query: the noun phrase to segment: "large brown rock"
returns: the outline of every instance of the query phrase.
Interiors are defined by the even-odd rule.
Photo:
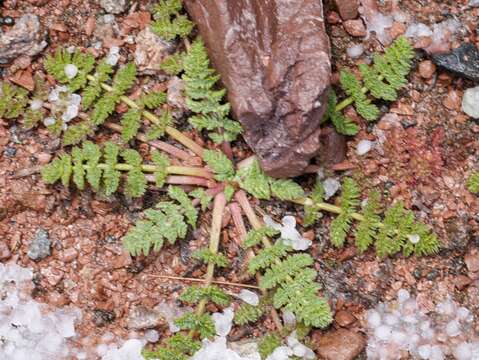
[[[228,98],[232,106],[233,115],[241,122],[245,130],[245,139],[261,160],[264,170],[272,176],[283,177],[300,175],[319,149],[320,122],[326,107],[331,74],[329,43],[324,27],[322,1],[315,0],[186,0],[185,5],[190,15],[196,23],[208,48],[210,57],[228,91]]]

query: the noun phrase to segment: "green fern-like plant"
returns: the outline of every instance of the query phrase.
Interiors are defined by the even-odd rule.
[[[145,360],[187,360],[196,352],[201,348],[201,343],[198,341],[193,339],[193,337],[189,335],[179,334],[175,334],[166,341],[163,347],[160,347],[154,351],[144,350],[142,354]]]
[[[362,253],[372,246],[376,247],[376,252],[379,257],[391,256],[400,251],[406,256],[413,254],[420,256],[435,254],[439,249],[439,242],[436,236],[425,224],[415,221],[414,214],[410,211],[405,209],[402,202],[397,202],[385,211],[383,220],[381,216],[378,193],[374,191],[370,193],[362,213],[357,213],[360,193],[358,184],[352,178],[346,178],[343,183],[340,202],[341,206],[339,207],[325,203],[314,197],[303,202],[305,206],[305,214],[315,220],[319,215],[319,211],[327,211],[339,214],[331,223],[330,238],[332,244],[339,248],[343,246],[355,220],[359,222],[355,234],[355,240],[358,250]]]
[[[468,180],[467,185],[467,187],[470,192],[478,194],[479,192],[479,172],[475,171],[477,172],[473,172],[473,173]]]
[[[10,84],[6,82],[0,82],[0,118],[11,119],[17,118],[21,114],[28,103],[28,91],[22,88]]]
[[[352,216],[359,204],[359,199],[360,193],[357,185],[351,178],[346,178],[343,184],[341,200],[341,213],[335,218],[331,224],[331,228],[330,232],[331,242],[337,247],[342,247],[344,243],[353,219]]]
[[[215,70],[209,67],[209,61],[205,46],[201,40],[196,40],[191,46],[183,59],[184,74],[182,75],[185,85],[186,104],[188,108],[196,114],[189,119],[190,124],[195,128],[200,131],[206,130],[211,139],[216,143],[235,140],[242,131],[240,124],[228,118],[227,116],[230,110],[230,105],[222,102],[225,95],[225,89],[216,89],[215,86],[219,79],[219,75],[216,74]]]
[[[314,262],[311,256],[307,254],[290,254],[294,250],[278,241],[274,245],[265,247],[259,251],[257,255],[249,261],[248,267],[248,271],[253,274],[259,271],[265,271],[260,281],[260,287],[265,290],[275,290],[272,297],[274,307],[278,309],[282,308],[295,314],[298,320],[307,325],[323,328],[327,326],[331,323],[332,319],[331,311],[326,300],[318,296],[319,286],[315,281],[317,276],[316,271],[310,267]],[[256,242],[251,242],[250,245],[254,246]],[[256,237],[259,236],[255,234],[250,237]]]
[[[144,194],[147,182],[145,176],[146,172],[154,174],[157,183],[163,184],[168,172],[169,160],[158,153],[153,156],[155,165],[144,165],[140,154],[134,150],[127,149],[120,152],[120,147],[108,141],[103,148],[89,141],[85,141],[82,147],[73,147],[71,154],[62,154],[42,169],[43,180],[48,184],[53,184],[60,180],[64,186],[68,186],[71,180],[80,190],[84,189],[86,182],[96,191],[103,190],[106,195],[110,195],[118,190],[122,171],[127,172],[127,179],[125,185],[125,193],[133,197],[138,197]],[[124,159],[124,163],[119,163],[119,154]]]
[[[87,83],[87,76],[94,68],[95,64],[95,60],[92,54],[88,53],[84,53],[79,50],[78,49],[72,52],[66,49],[58,48],[53,56],[48,54],[44,62],[44,66],[48,73],[58,81],[63,84],[67,84],[71,92],[74,92],[85,87]],[[74,77],[70,78],[66,75],[65,68],[70,65],[74,65],[78,71]]]
[[[179,239],[183,239],[187,233],[188,225],[196,227],[197,211],[193,206],[188,196],[181,188],[170,186],[168,189],[168,195],[178,203],[168,202],[162,202],[156,205],[156,209],[149,209],[144,212],[144,219],[137,222],[135,226],[123,238],[124,247],[133,255],[138,255],[142,253],[148,255],[151,250],[158,252],[163,247],[165,240],[172,245]]]
[[[154,20],[150,26],[155,33],[165,40],[169,41],[173,40],[177,37],[185,37],[189,35],[195,25],[188,19],[186,15],[180,14],[182,10],[182,0],[160,0],[158,4],[155,6],[153,16]]]
[[[379,117],[380,113],[379,109],[372,101],[376,99],[390,101],[396,100],[398,96],[398,91],[407,84],[407,76],[411,69],[412,60],[414,57],[414,50],[412,46],[406,38],[401,36],[396,39],[385,51],[383,55],[377,54],[373,56],[373,65],[359,64],[360,79],[353,73],[349,70],[345,69],[340,72],[340,85],[348,97],[343,100],[338,104],[336,94],[331,92],[329,100],[329,104],[325,119],[331,121],[339,133],[346,135],[354,135],[358,132],[359,128],[356,124],[342,114],[341,111],[348,105],[353,104],[358,114],[368,121],[374,121]]]

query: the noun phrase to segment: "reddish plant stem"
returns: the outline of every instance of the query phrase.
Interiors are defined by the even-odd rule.
[[[158,149],[175,157],[181,160],[186,161],[191,159],[192,155],[187,152],[165,142],[159,140],[155,140],[151,141],[147,139],[146,135],[142,133],[138,133],[136,138],[141,141],[147,143],[153,147]],[[122,132],[122,126],[118,124],[108,122],[103,125],[110,129],[120,133]]]
[[[210,233],[209,250],[215,255],[218,251],[219,244],[221,233],[222,223],[226,205],[226,198],[223,191],[215,196],[213,209],[211,230]],[[214,263],[209,263],[207,269],[204,286],[211,286],[214,277],[214,273],[215,267]],[[206,298],[200,301],[196,310],[196,314],[200,316],[203,314],[206,306]]]
[[[168,176],[165,181],[167,184],[176,185],[193,185],[205,187],[210,188],[215,186],[216,184],[214,181],[203,178],[190,176]],[[145,175],[148,182],[155,182],[155,175]]]
[[[239,204],[235,202],[230,204],[230,209],[234,224],[237,231],[240,236],[241,243],[243,243],[247,235],[247,231],[242,217],[241,208]],[[271,315],[276,327],[277,327],[278,331],[281,331],[283,327],[279,316],[274,306],[271,310]],[[255,252],[250,248],[247,253],[247,260],[248,262],[255,257]],[[259,284],[262,276],[258,273],[256,273],[256,279]],[[267,296],[268,294],[267,290],[263,289],[262,288],[261,292],[263,296]],[[242,195],[239,196],[242,197]]]
[[[173,276],[166,275],[146,274],[148,276],[165,279],[192,282],[204,283],[206,279],[201,279],[185,277]],[[259,287],[254,285],[238,283],[229,282],[223,281],[213,280],[212,283],[221,285],[226,286],[238,287],[255,289],[259,289]]]

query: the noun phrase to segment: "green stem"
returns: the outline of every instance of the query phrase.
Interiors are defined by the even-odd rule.
[[[354,100],[351,96],[346,98],[338,104],[336,105],[335,110],[337,112],[341,111],[342,110],[348,106],[354,103]],[[363,94],[367,94],[369,91],[370,90],[366,87],[363,87],[361,90]],[[379,77],[378,75],[378,80],[380,81],[384,80],[384,76],[380,75]]]
[[[180,175],[200,177],[208,179],[212,179],[213,175],[207,170],[203,168],[198,168],[182,166],[168,166],[166,169],[168,174]],[[121,164],[116,164],[114,168],[119,171],[129,171],[133,169],[133,166],[128,164],[123,163]],[[141,168],[143,172],[156,172],[162,169],[158,167],[153,165],[142,165]],[[109,164],[98,164],[97,167],[101,169],[105,169],[109,168]],[[89,165],[84,165],[85,169],[87,169]]]
[[[220,239],[222,223],[226,205],[226,199],[223,191],[215,196],[213,209],[211,230],[210,233],[209,250],[215,255],[218,251],[219,243]],[[213,281],[215,265],[209,262],[205,279],[205,286],[210,286]],[[203,314],[206,306],[207,300],[203,298],[198,305],[196,313],[199,317]]]
[[[169,126],[164,129],[166,133],[189,149],[201,157],[202,157],[204,149],[199,145],[181,132],[174,128]],[[137,103],[126,96],[121,96],[120,98],[122,102],[123,102],[130,107],[135,109],[142,110],[143,117],[145,117],[153,123],[156,124],[160,124],[161,120],[155,115],[147,110],[143,110],[140,107]],[[101,87],[107,91],[111,93],[114,89],[110,86],[104,83],[100,83]],[[86,77],[91,81],[97,81],[96,77],[89,75]]]

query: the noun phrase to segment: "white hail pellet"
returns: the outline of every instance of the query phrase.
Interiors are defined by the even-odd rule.
[[[48,117],[44,119],[43,122],[45,126],[51,126],[55,124],[56,123],[56,119],[52,117]]]
[[[34,111],[40,110],[41,109],[43,105],[43,101],[39,99],[33,99],[30,105],[30,109]]]
[[[358,144],[356,150],[357,155],[361,156],[366,154],[367,153],[371,150],[373,146],[373,142],[368,140],[361,140]]]
[[[68,79],[73,79],[78,73],[78,69],[76,65],[72,64],[67,64],[64,69],[65,75],[66,75]]]

